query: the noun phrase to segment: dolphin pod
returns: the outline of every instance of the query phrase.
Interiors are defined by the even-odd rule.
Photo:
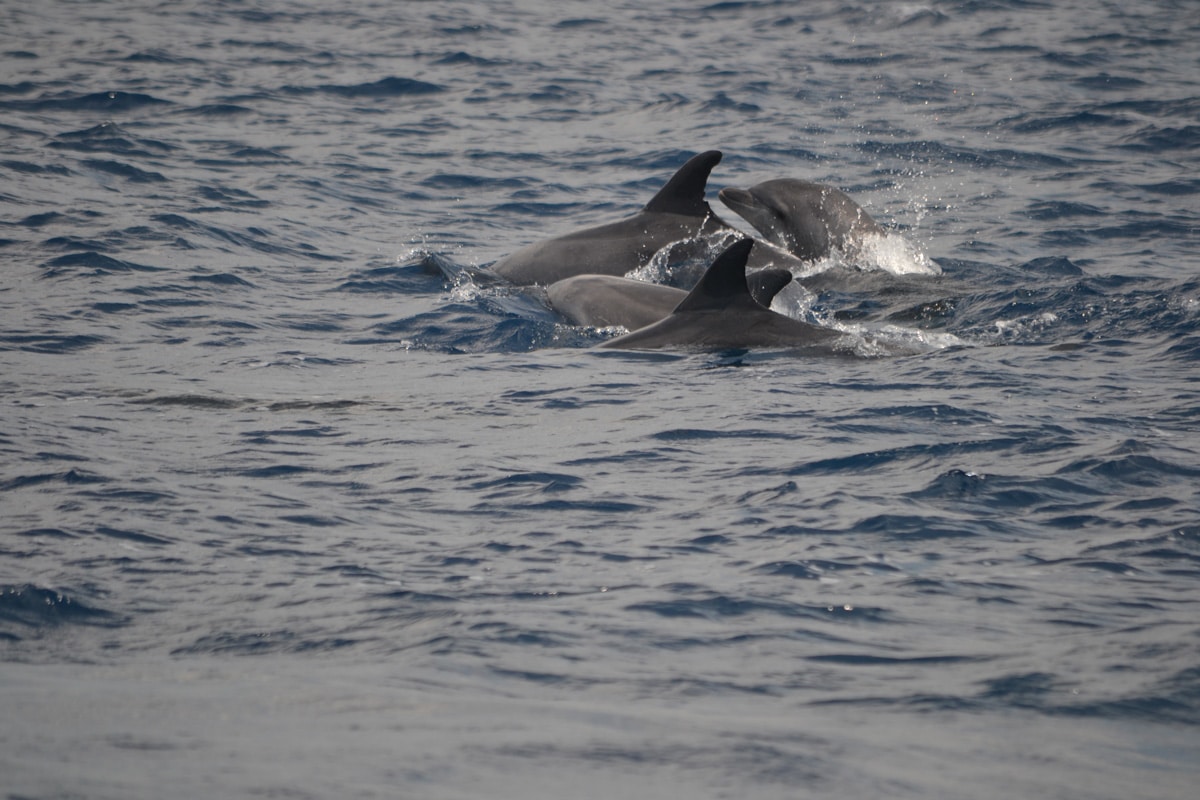
[[[855,202],[835,188],[792,179],[765,181],[746,190],[727,187],[719,193],[722,201],[750,223],[767,241],[754,242],[714,213],[705,198],[707,180],[723,154],[712,149],[689,158],[644,207],[631,217],[530,244],[494,263],[490,272],[516,285],[544,285],[549,305],[575,324],[598,327],[619,326],[632,331],[601,346],[637,349],[672,347],[708,348],[781,347],[827,350],[841,335],[768,310],[772,299],[808,261],[824,257],[834,247],[851,253],[864,236],[884,232]],[[649,265],[654,255],[710,243],[723,237],[740,237],[714,260],[691,291],[621,277]]]

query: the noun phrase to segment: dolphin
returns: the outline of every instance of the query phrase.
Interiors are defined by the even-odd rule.
[[[676,241],[716,232],[724,225],[712,212],[704,197],[706,184],[712,169],[722,158],[720,151],[707,151],[690,158],[654,197],[635,215],[613,223],[586,229],[529,245],[496,262],[491,270],[517,285],[548,284],[576,275],[589,274],[623,275],[644,265],[661,247]]]
[[[574,324],[595,327],[619,326],[631,331],[644,327],[667,317],[688,295],[688,291],[668,286],[607,275],[579,275],[556,282],[547,288],[547,297],[551,306]],[[764,307],[769,307],[775,295],[792,280],[791,272],[781,269],[767,269],[746,275],[751,296]]]
[[[740,349],[756,347],[779,347],[829,353],[835,352],[837,341],[843,337],[840,332],[815,326],[771,311],[752,298],[746,279],[746,264],[754,243],[753,239],[741,239],[719,255],[697,285],[667,317],[647,326],[603,343],[599,347],[638,350],[669,348],[712,350]]]
[[[646,265],[658,250],[676,242],[723,235],[745,235],[718,217],[705,199],[705,189],[711,171],[722,158],[721,151],[710,150],[691,157],[639,212],[625,219],[531,244],[497,261],[490,271],[517,285],[547,285],[576,275],[591,274],[622,276]],[[777,266],[787,268],[799,265],[791,254],[765,247],[753,267]]]
[[[816,260],[827,256],[832,248],[853,254],[867,235],[884,235],[885,231],[862,208],[843,192],[833,187],[796,179],[776,179],[760,183],[746,190],[727,186],[718,193],[722,202],[746,220],[771,243],[804,260]]]

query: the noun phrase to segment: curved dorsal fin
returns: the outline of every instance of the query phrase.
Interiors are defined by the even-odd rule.
[[[765,269],[747,275],[746,280],[751,296],[761,305],[769,308],[775,296],[792,281],[793,276],[790,271],[782,269]]]
[[[677,306],[673,313],[692,311],[722,309],[735,302],[742,301],[757,305],[748,289],[745,268],[754,240],[748,238],[737,241],[718,256],[686,298]]]
[[[712,170],[721,159],[723,154],[719,151],[714,150],[704,152],[692,157],[678,170],[661,190],[644,206],[643,211],[647,212],[668,213],[700,217],[705,217],[711,213],[708,205],[704,198],[707,181]]]

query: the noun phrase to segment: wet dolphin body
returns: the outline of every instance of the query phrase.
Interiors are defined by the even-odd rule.
[[[575,324],[596,327],[620,326],[632,331],[664,319],[687,297],[688,292],[677,288],[609,275],[581,275],[558,281],[547,288],[547,297],[552,307]],[[764,307],[769,307],[775,295],[792,280],[791,272],[780,269],[765,269],[746,276],[751,295]]]
[[[762,234],[767,241],[805,260],[816,260],[827,256],[832,248],[852,253],[867,235],[884,235],[884,230],[856,203],[843,192],[832,187],[795,179],[776,179],[760,183],[745,190],[731,187],[722,189],[719,194],[721,200]]]
[[[638,350],[667,348],[713,350],[771,347],[789,348],[828,353],[836,351],[836,342],[843,337],[838,331],[817,327],[774,312],[760,304],[751,296],[746,279],[746,263],[754,242],[744,238],[726,249],[714,262],[697,285],[667,318],[606,342],[600,347]]]
[[[529,245],[497,261],[491,271],[517,285],[548,284],[573,276],[587,274],[622,276],[646,265],[654,254],[667,245],[680,241],[723,234],[744,235],[714,214],[704,196],[710,172],[722,158],[720,151],[706,151],[690,158],[654,197],[637,213],[623,220],[582,230]],[[756,267],[776,266],[786,268],[794,265],[791,254],[764,247],[752,265]]]
[[[549,284],[575,275],[586,274],[623,275],[644,265],[662,247],[675,241],[718,231],[725,224],[713,215],[704,195],[709,173],[722,157],[720,151],[708,151],[690,158],[644,208],[631,217],[612,223],[579,231],[529,245],[496,262],[491,270],[515,284]]]

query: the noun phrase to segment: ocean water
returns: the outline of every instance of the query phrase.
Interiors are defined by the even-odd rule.
[[[53,0],[0,7],[0,797],[20,799],[206,797],[1193,798],[1200,775],[1200,180],[1200,18],[1190,2],[504,2],[238,1],[158,3]],[[722,150],[707,196],[723,219],[750,230],[716,200],[717,190],[784,176],[833,183],[889,229],[888,246],[861,263],[818,264],[833,279],[790,290],[781,308],[902,349],[810,358],[783,351],[633,353],[593,349],[614,332],[570,327],[533,291],[483,281],[477,271],[526,243],[631,214],[694,152]]]

